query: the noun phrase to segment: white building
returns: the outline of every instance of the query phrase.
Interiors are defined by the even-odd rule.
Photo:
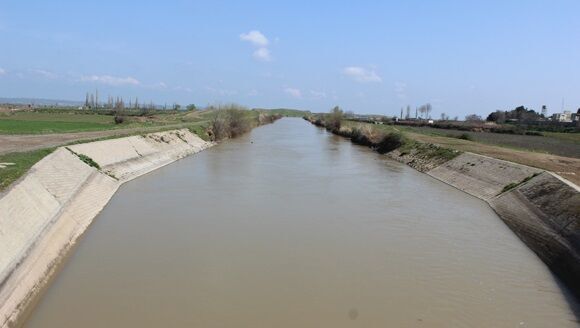
[[[552,115],[552,119],[553,121],[564,122],[572,122],[571,112],[569,111],[565,111],[562,113],[555,113]]]

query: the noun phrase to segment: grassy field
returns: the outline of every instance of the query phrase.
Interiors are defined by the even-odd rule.
[[[105,113],[71,110],[49,111],[40,110],[38,111],[25,111],[13,113],[4,113],[0,115],[0,134],[42,134],[96,131],[118,129],[135,128],[201,121],[198,112],[175,112],[171,111],[164,113],[156,112],[152,114],[140,116],[136,115],[129,115],[125,116],[125,121],[121,124],[115,124],[113,115],[109,115]]]
[[[106,130],[115,128],[115,124],[105,124],[86,122],[69,122],[47,121],[37,121],[15,120],[4,120],[0,119],[0,134],[37,134],[60,133],[73,132]]]
[[[513,149],[545,153],[569,157],[580,158],[580,134],[576,133],[544,133],[544,136],[490,133],[492,132],[473,132],[453,130],[445,130],[426,127],[406,127],[396,126],[399,130],[429,135],[455,138],[460,137],[473,141],[486,144],[499,146]]]
[[[408,135],[415,135],[419,134],[423,135],[436,137],[440,141],[444,138],[449,138],[447,144],[465,145],[466,144],[475,144],[479,143],[516,150],[550,154],[567,157],[580,158],[580,134],[576,133],[567,133],[543,132],[543,136],[505,134],[486,132],[476,132],[453,130],[439,129],[427,127],[393,126],[395,125],[373,125],[376,127],[387,132],[402,132]],[[354,126],[362,123],[346,121],[342,125],[349,126]]]
[[[33,121],[56,122],[78,122],[104,124],[114,124],[112,115],[106,115],[86,113],[82,114],[72,110],[69,112],[59,112],[37,111],[23,111],[10,114],[4,114],[0,115],[0,120],[21,121]]]
[[[32,167],[37,162],[49,154],[53,152],[55,148],[49,148],[34,151],[17,153],[12,153],[0,155],[0,163],[8,163],[13,165],[5,165],[5,167],[0,169],[0,191],[6,189],[9,185],[20,177]]]
[[[558,139],[563,140],[574,143],[580,145],[580,133],[566,133],[546,132],[542,132],[545,136]]]

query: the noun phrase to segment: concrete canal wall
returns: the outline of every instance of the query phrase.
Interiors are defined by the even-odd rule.
[[[111,198],[121,184],[184,157],[210,147],[214,144],[204,141],[186,129],[74,145],[58,149],[33,166],[27,174],[0,198],[0,327],[8,327],[16,321],[28,303],[50,278],[57,265]]]
[[[580,190],[577,186],[553,173],[527,166],[471,153],[464,153],[424,173],[487,202],[498,215],[525,244],[538,255],[555,274],[570,287],[576,295],[580,295]]]

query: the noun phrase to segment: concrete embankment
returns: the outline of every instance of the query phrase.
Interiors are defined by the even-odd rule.
[[[462,153],[449,160],[439,156],[425,156],[421,149],[413,149],[404,153],[396,149],[386,154],[392,158],[406,164],[443,182],[487,202],[498,215],[526,245],[538,255],[544,262],[576,295],[580,298],[580,188],[574,184],[551,172],[507,161],[471,153]]]
[[[445,183],[487,202],[499,216],[525,244],[539,256],[546,264],[576,295],[580,296],[580,193],[577,186],[552,173],[531,167],[471,153],[465,153],[434,167],[430,167],[429,163],[416,164],[426,160],[422,158],[414,159],[409,154],[401,156],[396,150],[388,155],[395,159],[400,156],[402,161]],[[420,170],[425,167],[429,169]]]
[[[58,149],[33,166],[28,174],[7,191],[0,200],[0,327],[8,327],[15,322],[27,305],[50,277],[60,261],[107,203],[121,184],[186,156],[214,145],[199,138],[186,129],[74,145]]]
[[[577,186],[552,173],[526,166],[470,153],[465,153],[425,173],[487,202],[499,216],[525,244],[537,254],[576,294],[580,296],[580,193]]]

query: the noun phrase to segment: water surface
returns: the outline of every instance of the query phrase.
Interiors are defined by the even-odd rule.
[[[543,263],[509,230],[485,203],[416,171],[297,119],[286,119],[257,129],[249,134],[179,161],[124,185],[97,218],[25,324],[30,327],[412,327],[573,327],[578,324],[561,290]]]

